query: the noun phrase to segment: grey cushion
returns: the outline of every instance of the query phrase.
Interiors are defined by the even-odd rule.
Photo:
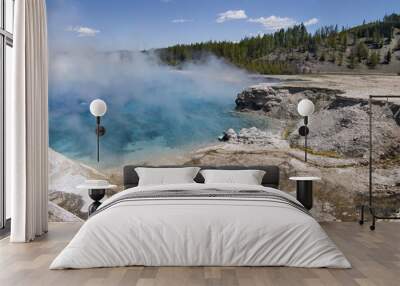
[[[202,169],[211,169],[232,170],[249,169],[262,170],[267,171],[263,178],[262,183],[263,186],[277,188],[279,187],[279,166],[217,166],[196,166]],[[138,185],[139,179],[138,175],[134,169],[137,167],[143,167],[138,165],[126,165],[123,170],[123,180],[125,189],[135,187]],[[191,166],[173,166],[144,166],[150,168],[166,168],[187,167]],[[200,183],[204,183],[204,178],[199,172],[195,178],[195,182]]]

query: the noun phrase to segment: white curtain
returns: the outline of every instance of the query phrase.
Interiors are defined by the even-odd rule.
[[[13,93],[6,100],[6,187],[10,189],[12,203],[11,208],[11,233],[10,242],[26,242],[30,241],[46,232],[48,228],[48,85],[48,61],[47,38],[47,26],[45,0],[16,0],[15,4],[14,41],[14,50]]]

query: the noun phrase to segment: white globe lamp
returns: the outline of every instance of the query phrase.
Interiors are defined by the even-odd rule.
[[[94,99],[90,104],[90,111],[93,116],[98,117],[104,116],[107,110],[107,106],[105,102],[103,100],[99,99]]]
[[[312,101],[308,99],[302,99],[298,104],[297,109],[298,113],[302,116],[304,117],[304,125],[299,128],[299,134],[305,138],[304,143],[305,158],[305,162],[307,162],[307,135],[309,134],[308,121],[308,117],[314,113],[315,109],[315,107]]]
[[[312,115],[314,113],[315,107],[312,101],[308,99],[302,99],[298,104],[297,109],[299,114],[304,117]]]
[[[90,104],[90,111],[92,115],[96,117],[96,126],[97,146],[97,160],[99,163],[100,157],[100,153],[99,148],[100,150],[99,138],[105,134],[106,130],[103,126],[100,125],[101,117],[104,116],[107,111],[107,106],[105,102],[103,100],[99,99],[94,99]]]

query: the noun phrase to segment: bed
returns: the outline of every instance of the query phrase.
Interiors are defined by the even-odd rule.
[[[265,170],[261,185],[204,183],[204,179],[200,173],[195,177],[195,183],[145,186],[138,186],[139,178],[134,166],[125,166],[124,171],[124,182],[125,190],[107,199],[82,227],[72,240],[50,265],[50,269],[113,267],[138,265],[151,266],[272,266],[350,268],[350,264],[343,254],[309,213],[295,198],[279,190],[279,168],[275,166],[224,166],[217,169],[250,169]],[[201,169],[216,169],[216,167],[202,166]]]

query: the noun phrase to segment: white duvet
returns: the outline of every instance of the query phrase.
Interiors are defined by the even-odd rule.
[[[312,217],[290,205],[256,199],[208,198],[186,198],[181,200],[176,198],[132,201],[126,201],[110,206],[92,217],[86,222],[68,245],[51,264],[50,269],[108,267],[135,265],[156,266],[280,266],[350,268],[350,264],[320,226]],[[202,190],[206,188],[216,188],[222,190],[264,190],[282,195],[294,201],[293,197],[278,190],[255,185],[209,184],[182,184],[178,185],[150,186],[132,188],[119,193],[105,201],[101,207],[106,206],[129,192],[175,190]]]

